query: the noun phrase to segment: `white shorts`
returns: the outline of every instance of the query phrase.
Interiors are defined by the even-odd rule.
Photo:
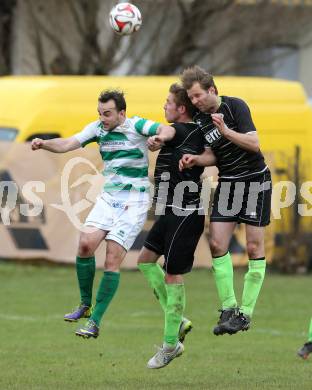
[[[122,191],[117,193],[112,194],[104,192],[99,196],[93,208],[86,219],[85,226],[91,226],[108,232],[105,238],[107,240],[113,240],[122,246],[128,251],[132,246],[136,238],[141,231],[146,220],[149,207],[149,193],[140,192],[134,193],[134,191]]]

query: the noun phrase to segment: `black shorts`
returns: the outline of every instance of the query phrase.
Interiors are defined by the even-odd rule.
[[[270,171],[268,169],[262,173],[249,179],[231,181],[220,179],[215,192],[210,219],[213,222],[234,222],[243,223],[255,226],[267,226],[270,222],[272,188],[272,183]]]
[[[167,208],[165,214],[160,216],[153,226],[148,235],[144,244],[146,248],[160,255],[164,255],[165,260],[163,268],[168,273],[174,275],[184,274],[190,272],[192,268],[194,260],[194,253],[199,240],[204,228],[205,215],[199,215],[197,210],[186,216],[178,216],[174,214],[171,208]]]

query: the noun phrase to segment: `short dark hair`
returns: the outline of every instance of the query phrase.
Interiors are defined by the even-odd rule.
[[[108,102],[109,100],[113,100],[115,103],[117,111],[119,112],[123,110],[126,110],[126,103],[125,99],[124,94],[122,91],[116,90],[105,90],[100,93],[98,100],[99,102],[104,103]]]
[[[202,68],[196,65],[195,65],[184,70],[181,76],[181,80],[183,87],[187,90],[188,90],[192,87],[194,83],[198,82],[203,89],[207,90],[211,87],[215,87],[216,94],[218,94],[218,91],[216,86],[214,82],[213,76]]]
[[[177,83],[175,83],[170,86],[169,91],[171,93],[174,95],[174,100],[177,106],[185,106],[187,114],[192,118],[195,114],[197,110],[195,106],[191,103],[191,101],[188,96],[187,93],[186,89],[181,85]]]

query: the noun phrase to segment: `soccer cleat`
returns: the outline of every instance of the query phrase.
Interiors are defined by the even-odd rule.
[[[179,332],[179,340],[182,344],[183,343],[185,338],[188,333],[192,330],[193,326],[191,321],[184,317],[180,325]]]
[[[238,309],[236,308],[230,308],[226,309],[222,309],[218,311],[221,312],[219,320],[216,326],[214,327],[213,332],[216,336],[226,334],[224,333],[228,333],[227,328],[227,326],[232,317],[237,313]]]
[[[299,349],[297,353],[299,357],[304,358],[302,359],[307,359],[310,353],[312,353],[312,342],[306,342],[301,349]]]
[[[88,320],[84,326],[76,330],[75,334],[84,338],[92,338],[90,337],[97,338],[99,335],[99,328],[96,323],[92,320]]]
[[[92,306],[88,306],[83,304],[80,304],[73,312],[66,314],[65,313],[64,319],[65,321],[72,322],[76,322],[81,318],[88,318],[91,316],[92,312]]]
[[[164,367],[170,363],[174,358],[181,356],[184,351],[184,347],[182,343],[178,342],[176,346],[173,350],[167,350],[164,346],[158,349],[157,353],[149,360],[147,364],[147,368],[154,369],[158,369]]]
[[[246,331],[250,328],[250,324],[251,320],[249,316],[245,315],[241,312],[237,312],[239,313],[235,313],[225,325],[224,328],[225,328],[227,333],[231,335],[236,333],[239,331]]]

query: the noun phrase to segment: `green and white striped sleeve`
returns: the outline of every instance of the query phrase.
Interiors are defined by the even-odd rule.
[[[74,135],[74,137],[78,140],[82,147],[85,147],[87,144],[98,141],[97,133],[97,129],[100,121],[96,121],[89,124],[80,132]]]
[[[145,119],[138,117],[133,117],[135,130],[140,134],[148,137],[157,134],[157,130],[160,125],[160,123]]]

